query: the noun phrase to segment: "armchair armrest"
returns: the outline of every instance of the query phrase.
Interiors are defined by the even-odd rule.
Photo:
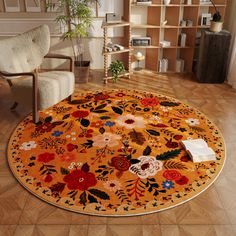
[[[48,58],[61,59],[65,59],[70,61],[70,71],[73,72],[74,72],[74,61],[72,57],[59,54],[52,54],[50,53],[46,55],[45,54],[44,58]]]

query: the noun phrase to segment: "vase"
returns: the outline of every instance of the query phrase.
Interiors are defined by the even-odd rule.
[[[210,30],[210,31],[215,32],[220,32],[221,31],[223,26],[223,22],[219,22],[211,21]]]
[[[171,1],[172,0],[164,0],[164,5],[169,5]]]

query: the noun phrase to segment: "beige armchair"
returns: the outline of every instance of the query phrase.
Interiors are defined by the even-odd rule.
[[[36,124],[39,121],[38,110],[43,110],[57,103],[66,98],[70,99],[74,91],[74,84],[75,82],[73,70],[73,61],[71,57],[59,55],[48,54],[50,45],[50,33],[47,25],[43,25],[38,27],[20,35],[2,40],[0,40],[0,76],[6,79],[11,87],[11,91],[15,101],[13,108],[14,109],[19,102],[24,102],[32,101],[33,120]],[[50,58],[65,59],[70,61],[70,71],[54,71],[38,72],[38,69],[42,63],[44,58]]]

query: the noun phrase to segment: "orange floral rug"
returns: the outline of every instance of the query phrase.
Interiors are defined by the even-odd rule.
[[[72,102],[64,101],[40,113],[41,120],[37,125],[33,124],[31,116],[26,117],[16,128],[10,139],[8,147],[8,159],[11,170],[20,183],[32,193],[49,203],[68,210],[93,215],[122,216],[145,214],[159,211],[173,207],[186,202],[205,190],[214,182],[223,167],[225,156],[225,149],[223,139],[217,127],[204,115],[196,109],[173,98],[162,95],[138,91],[120,90],[110,90],[101,92],[86,92],[74,95]],[[217,161],[193,163],[181,145],[181,140],[191,139],[200,138],[204,139],[217,155]]]

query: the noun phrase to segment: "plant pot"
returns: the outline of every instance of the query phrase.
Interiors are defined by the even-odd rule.
[[[163,1],[164,5],[169,5],[171,1],[172,0],[165,0]]]
[[[219,22],[211,21],[210,31],[215,32],[220,32],[221,31],[223,26],[223,22]]]
[[[78,83],[84,83],[88,82],[90,75],[90,61],[75,61],[74,64],[75,66],[74,71],[75,77],[75,81]]]

